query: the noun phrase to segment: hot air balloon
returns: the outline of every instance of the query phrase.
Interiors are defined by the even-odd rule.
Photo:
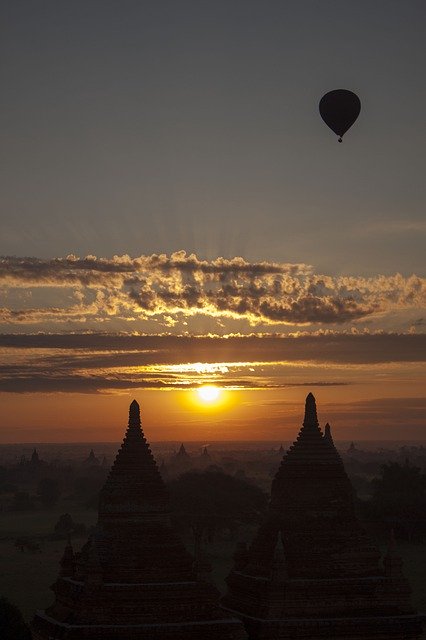
[[[357,95],[351,91],[344,89],[338,89],[326,93],[321,99],[319,105],[319,109],[321,117],[331,130],[339,136],[339,142],[342,142],[342,137],[346,132],[354,123],[358,117],[361,109],[361,102]]]

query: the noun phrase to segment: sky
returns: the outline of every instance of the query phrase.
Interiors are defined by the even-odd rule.
[[[129,400],[136,396],[150,440],[292,439],[299,427],[306,393],[315,392],[321,423],[331,422],[336,439],[424,439],[425,281],[425,134],[426,87],[424,77],[426,7],[423,0],[221,1],[3,1],[0,10],[1,149],[0,232],[0,388],[3,409],[0,418],[0,442],[27,442],[116,440],[121,437]],[[340,144],[318,115],[318,103],[323,94],[335,88],[351,89],[362,99],[361,115]],[[196,389],[208,383],[222,389],[217,401],[203,404]]]

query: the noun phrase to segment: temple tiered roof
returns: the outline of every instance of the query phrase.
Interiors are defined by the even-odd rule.
[[[186,450],[186,449],[183,443],[181,443],[181,445],[176,455],[176,458],[188,460],[190,459],[190,457]]]
[[[200,557],[194,561],[171,526],[167,491],[141,427],[139,404],[134,400],[130,406],[128,427],[123,442],[100,495],[98,524],[95,531],[79,553],[74,553],[70,543],[66,548],[61,564],[60,576],[53,587],[55,603],[45,611],[36,613],[33,623],[33,640],[47,640],[52,637],[68,640],[159,640],[177,639],[235,640],[245,636],[241,623],[218,607],[219,593],[208,580],[208,563]]]
[[[333,444],[328,423],[328,435],[324,436],[320,428],[317,416],[316,403],[313,394],[309,393],[306,399],[304,421],[297,438],[284,457],[277,475],[277,478],[287,477],[293,473],[299,474],[303,466],[308,473],[312,473],[311,465],[319,466],[324,469],[328,468],[336,473],[338,468],[343,476],[345,474],[342,462]]]
[[[94,452],[93,447],[90,451],[89,456],[83,461],[83,465],[87,467],[94,467],[99,465],[99,460],[96,456]]]
[[[31,456],[30,463],[33,465],[37,465],[41,462],[40,461],[39,455],[36,449],[35,447]]]
[[[136,516],[144,516],[151,509],[168,512],[168,495],[150,448],[142,431],[139,404],[133,399],[129,409],[129,421],[125,436],[100,495],[99,520],[100,524],[116,521],[123,521],[127,516],[133,523]]]
[[[383,640],[421,637],[421,620],[414,612],[410,602],[410,590],[400,568],[400,558],[389,550],[382,567],[378,550],[369,539],[356,517],[352,488],[332,438],[329,424],[323,434],[319,426],[314,395],[310,393],[306,399],[304,421],[297,438],[284,457],[272,484],[269,514],[259,529],[249,549],[238,548],[235,558],[235,566],[228,579],[228,592],[223,601],[224,606],[243,620],[252,640],[332,639],[337,640]]]

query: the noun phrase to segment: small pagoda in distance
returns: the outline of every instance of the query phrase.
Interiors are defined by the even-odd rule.
[[[246,637],[243,626],[239,620],[222,609],[219,604],[219,591],[209,582],[206,562],[200,557],[194,559],[186,550],[170,523],[168,494],[141,427],[139,404],[134,400],[130,406],[128,428],[120,449],[100,495],[98,523],[96,529],[79,553],[75,553],[69,541],[61,562],[60,574],[52,588],[55,595],[55,602],[44,611],[37,611],[32,623],[33,640],[172,640],[239,640]]]
[[[94,467],[99,466],[100,462],[98,458],[96,456],[94,452],[93,447],[90,451],[89,456],[82,462],[83,466],[90,467]]]
[[[234,558],[234,567],[227,579],[228,591],[222,602],[226,610],[242,619],[251,640],[407,640],[421,637],[423,617],[415,612],[410,601],[411,590],[402,572],[402,563],[392,538],[387,553],[381,563],[379,551],[370,540],[356,517],[352,487],[333,441],[330,427],[327,423],[324,435],[319,426],[314,395],[307,395],[303,425],[296,440],[284,457],[272,483],[269,512],[248,550],[242,542],[238,545]]]

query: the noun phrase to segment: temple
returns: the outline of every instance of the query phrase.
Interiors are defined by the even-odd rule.
[[[30,463],[33,466],[38,466],[40,463],[40,457],[35,447],[31,456]]]
[[[410,601],[410,588],[402,572],[402,563],[392,542],[382,563],[378,550],[369,539],[355,516],[353,493],[351,485],[333,441],[329,424],[323,434],[319,426],[314,395],[310,394],[306,397],[305,418],[297,439],[285,455],[272,483],[270,507],[267,516],[248,550],[244,544],[239,544],[234,557],[234,568],[227,579],[228,591],[222,602],[226,610],[242,619],[251,640],[315,640],[319,639],[350,640],[384,640],[421,638],[422,617],[414,611]]]
[[[99,466],[99,460],[95,455],[93,448],[90,451],[89,456],[83,461],[83,465],[87,467]]]
[[[100,496],[97,528],[79,553],[75,553],[69,541],[61,562],[60,574],[52,588],[55,595],[55,602],[44,611],[37,611],[32,624],[33,640],[47,640],[52,638],[64,640],[188,640],[235,640],[246,637],[241,622],[219,607],[219,592],[208,580],[208,567],[200,557],[194,560],[186,550],[170,524],[168,494],[142,430],[138,403],[134,400],[130,406],[128,429]]]

